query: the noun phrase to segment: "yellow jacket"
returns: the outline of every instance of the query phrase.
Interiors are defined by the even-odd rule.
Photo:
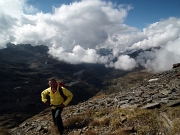
[[[67,99],[65,102],[64,99],[61,95],[59,91],[59,86],[57,86],[57,91],[54,93],[52,92],[51,87],[48,88],[44,90],[41,94],[42,102],[44,102],[44,104],[47,100],[47,95],[51,96],[50,97],[50,104],[52,105],[56,105],[54,106],[59,105],[63,103],[66,107],[72,99],[73,98],[73,94],[67,89],[63,87],[61,87],[63,92],[66,97],[67,95]],[[54,109],[57,107],[52,106],[52,109]]]

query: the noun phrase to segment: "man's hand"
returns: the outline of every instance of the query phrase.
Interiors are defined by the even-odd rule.
[[[62,103],[61,105],[60,103],[60,107],[63,108],[66,106]]]

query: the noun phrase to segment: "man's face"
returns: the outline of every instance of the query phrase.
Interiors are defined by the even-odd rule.
[[[57,88],[57,82],[52,80],[50,81],[49,82],[49,86],[50,86],[52,90],[56,90]]]

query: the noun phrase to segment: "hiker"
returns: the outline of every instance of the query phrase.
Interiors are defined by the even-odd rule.
[[[56,125],[58,127],[58,131],[62,134],[63,134],[64,128],[61,116],[62,111],[65,106],[67,106],[72,99],[73,95],[69,90],[64,87],[63,86],[62,84],[57,82],[55,78],[51,78],[48,83],[50,87],[44,90],[41,94],[42,102],[44,102],[47,106],[51,106],[52,118],[55,126]],[[48,101],[47,96],[51,97],[50,98],[50,101]]]

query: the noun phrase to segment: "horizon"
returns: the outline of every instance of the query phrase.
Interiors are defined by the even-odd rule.
[[[39,45],[46,45],[49,49],[49,54],[58,59],[63,60],[72,64],[87,63],[99,63],[103,64],[107,67],[112,67],[116,69],[131,70],[140,65],[148,69],[149,70],[162,71],[170,69],[173,63],[179,63],[180,51],[180,46],[178,46],[180,42],[180,1],[176,0],[171,1],[169,0],[150,1],[138,0],[139,1],[131,0],[119,0],[121,1],[113,0],[110,1],[106,0],[86,0],[78,1],[64,0],[60,1],[56,0],[47,1],[39,0],[13,0],[13,4],[11,0],[4,1],[0,1],[0,18],[1,22],[0,27],[1,32],[0,37],[0,49],[5,48],[7,43],[10,42],[16,44],[30,44],[34,46]],[[161,49],[150,52],[142,53],[135,59],[127,55],[121,55],[122,51],[143,49],[147,49],[153,47],[161,47]],[[104,56],[97,53],[98,48],[105,48],[111,50],[111,53]],[[117,59],[117,61],[112,61],[113,59]]]

